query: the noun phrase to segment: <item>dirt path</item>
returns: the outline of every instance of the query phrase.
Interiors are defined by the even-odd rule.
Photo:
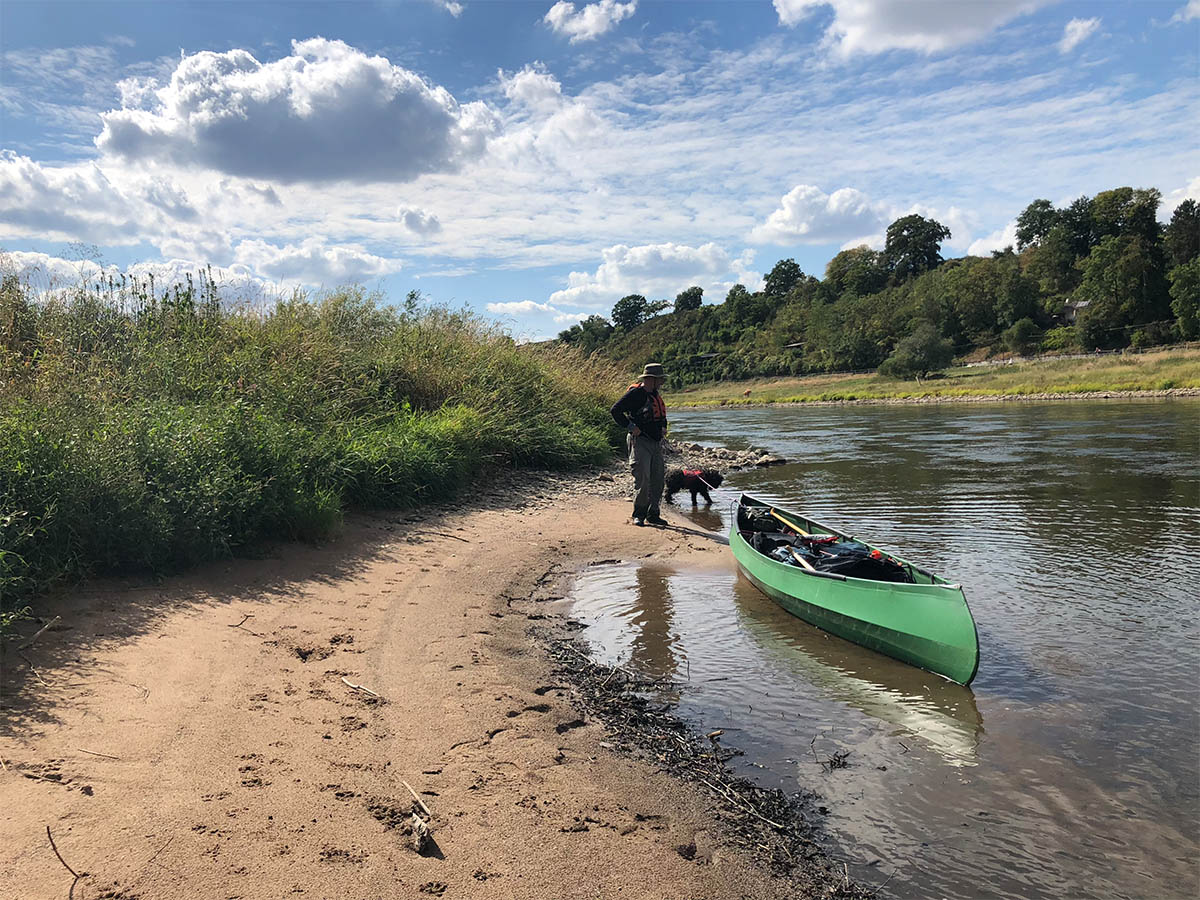
[[[625,503],[584,495],[565,502],[546,489],[523,511],[483,507],[430,521],[356,519],[333,546],[278,548],[270,558],[219,565],[154,586],[91,585],[41,608],[63,619],[21,657],[6,657],[0,715],[0,896],[66,898],[73,879],[48,846],[47,825],[66,864],[89,875],[74,886],[75,898],[417,898],[792,897],[793,887],[769,877],[736,852],[721,848],[702,798],[670,778],[601,747],[601,727],[582,721],[547,674],[550,666],[526,630],[554,583],[544,572],[575,570],[596,559],[719,553],[721,548],[680,533],[627,526]],[[430,857],[415,854],[404,831],[412,803],[406,781],[432,810],[436,849]]]

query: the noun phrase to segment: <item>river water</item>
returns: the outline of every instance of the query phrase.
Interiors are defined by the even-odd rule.
[[[963,585],[978,626],[982,665],[968,689],[832,637],[788,615],[738,575],[728,549],[716,548],[711,567],[681,571],[655,563],[597,566],[577,581],[569,605],[602,658],[684,682],[677,701],[683,714],[742,750],[739,772],[771,786],[817,790],[830,843],[854,876],[894,897],[1196,897],[1200,886],[1200,400],[762,408],[672,413],[673,436],[715,445],[763,447],[796,461],[786,466],[732,474],[708,510],[682,506],[696,528],[727,533],[731,502],[742,489],[856,535]]]

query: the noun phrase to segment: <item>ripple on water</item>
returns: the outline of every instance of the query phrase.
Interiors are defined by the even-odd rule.
[[[763,445],[800,463],[732,475],[711,509],[692,513],[698,527],[726,529],[730,502],[744,488],[860,536],[963,584],[980,630],[982,660],[972,691],[833,638],[792,618],[738,577],[731,563],[701,573],[650,566],[611,566],[590,572],[577,583],[570,606],[603,656],[682,682],[680,709],[746,751],[743,771],[771,784],[815,786],[828,797],[830,834],[859,878],[881,881],[896,870],[887,892],[895,896],[1179,896],[1179,886],[1200,884],[1200,771],[1193,751],[1200,728],[1200,638],[1193,585],[1200,583],[1200,477],[1197,472],[1197,404],[1032,404],[1009,407],[757,409],[674,415],[683,438],[730,446]],[[849,749],[851,767],[827,773],[820,762]]]

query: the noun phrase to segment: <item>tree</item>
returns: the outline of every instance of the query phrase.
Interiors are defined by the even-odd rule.
[[[616,328],[624,330],[631,330],[644,321],[646,316],[647,299],[641,294],[631,294],[622,298],[614,305],[611,315],[612,322]]]
[[[1064,234],[1074,257],[1085,257],[1098,240],[1092,209],[1092,200],[1085,195],[1074,201],[1059,213],[1059,220],[1065,230]]]
[[[1192,340],[1200,338],[1200,256],[1196,256],[1187,263],[1177,266],[1169,272],[1171,304],[1180,333],[1185,339]]]
[[[921,321],[910,335],[898,342],[892,354],[879,368],[879,373],[889,377],[904,378],[914,376],[919,379],[932,371],[940,370],[949,364],[953,357],[953,349],[949,340],[941,338],[933,324],[927,321]]]
[[[613,326],[601,316],[592,315],[581,322],[562,332],[558,336],[559,340],[578,347],[589,355],[605,343],[614,331]]]
[[[883,288],[887,279],[887,274],[884,268],[881,254],[865,244],[840,252],[831,259],[825,270],[825,281],[836,298],[848,291],[860,296],[876,293]]]
[[[1074,297],[1089,304],[1081,313],[1077,323],[1083,347],[1120,347],[1127,345],[1126,326],[1135,326],[1167,318],[1170,312],[1168,289],[1161,265],[1159,247],[1138,236],[1104,237],[1081,264],[1083,277]]]
[[[742,326],[759,324],[769,317],[772,307],[766,295],[762,293],[751,294],[744,285],[739,283],[730,288],[725,300],[725,312],[730,322]]]
[[[1156,241],[1161,230],[1157,221],[1157,209],[1161,202],[1161,193],[1156,189],[1134,189],[1128,186],[1098,193],[1092,200],[1091,208],[1096,240],[1109,236],[1136,236],[1148,241]]]
[[[913,213],[895,221],[887,229],[885,248],[883,252],[884,263],[895,283],[906,281],[941,264],[940,243],[951,236],[950,230],[934,220]]]
[[[1023,254],[1027,274],[1037,282],[1039,290],[1053,307],[1060,307],[1068,294],[1076,288],[1079,282],[1080,272],[1076,265],[1075,238],[1067,224],[1061,223],[1052,227],[1040,243]]]
[[[1167,251],[1172,266],[1184,265],[1200,255],[1200,205],[1193,200],[1189,199],[1184,201],[1175,209],[1164,236]]]
[[[692,286],[677,294],[673,308],[677,312],[688,310],[699,309],[702,304],[703,290],[700,286]]]
[[[1039,244],[1059,221],[1059,213],[1048,200],[1039,199],[1034,201],[1018,216],[1016,233],[1017,239],[1017,249],[1022,250],[1026,247]]]
[[[1023,356],[1028,354],[1036,345],[1040,332],[1035,322],[1030,318],[1022,318],[1004,331],[1001,337],[1006,347],[1015,354]]]
[[[632,294],[624,297],[615,304],[612,311],[612,321],[616,328],[627,331],[635,328],[670,305],[665,301],[648,302],[644,296],[639,294]]]
[[[764,275],[764,293],[773,298],[781,298],[787,295],[792,288],[806,276],[794,259],[789,258],[776,263],[770,272]]]

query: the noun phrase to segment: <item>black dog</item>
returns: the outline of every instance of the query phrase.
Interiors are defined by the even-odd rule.
[[[675,493],[685,490],[690,491],[693,506],[697,505],[697,495],[702,495],[709,506],[713,503],[709,493],[709,487],[714,489],[720,486],[723,480],[722,474],[715,470],[703,469],[676,468],[669,471],[666,478],[666,499],[669,504]]]

